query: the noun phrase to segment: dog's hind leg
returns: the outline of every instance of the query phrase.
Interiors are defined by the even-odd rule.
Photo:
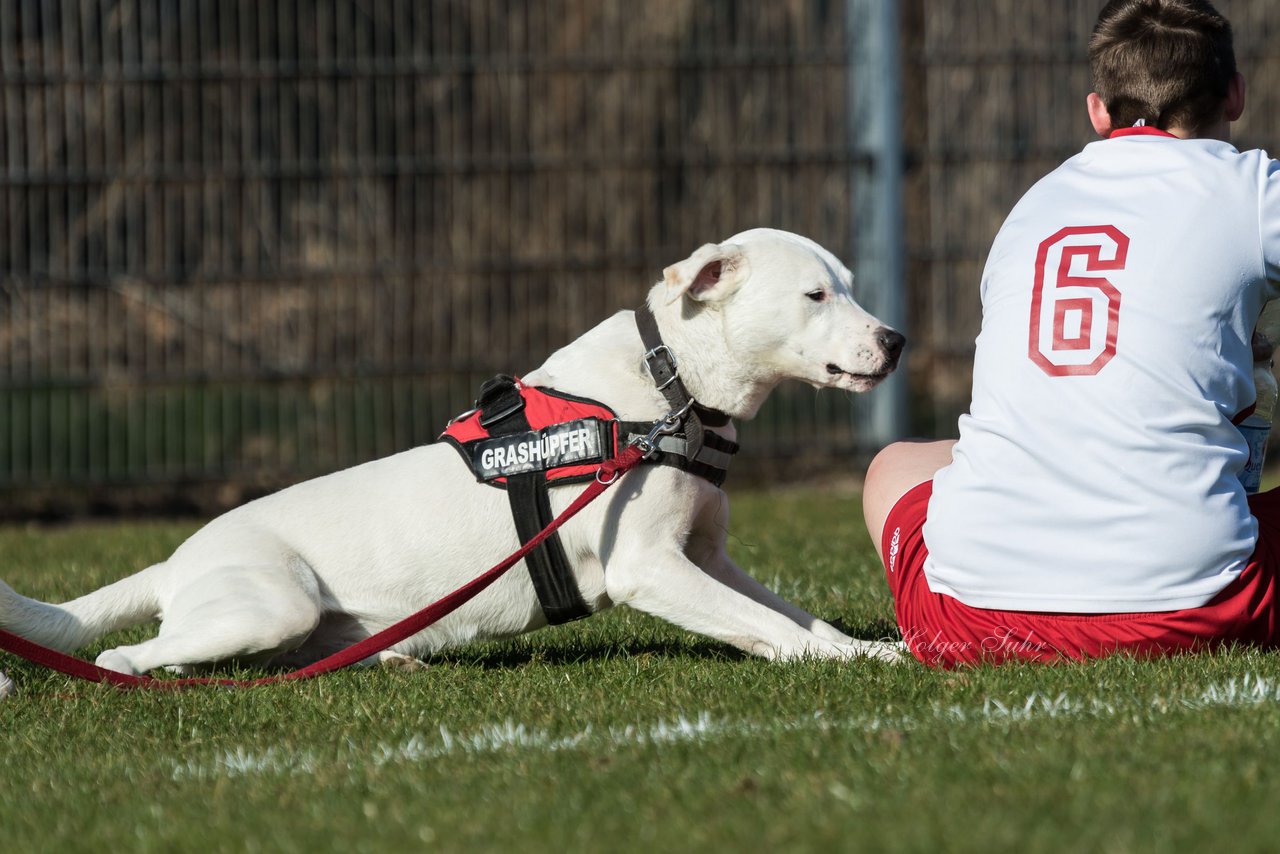
[[[300,646],[320,622],[322,611],[319,589],[311,572],[299,559],[284,565],[239,566],[210,569],[183,587],[168,606],[157,637],[144,642],[105,651],[97,659],[98,666],[125,673],[140,674],[159,667],[183,670],[192,665],[232,660],[257,663]]]
[[[375,656],[377,663],[383,666],[407,673],[420,671],[428,669],[429,665],[421,659],[388,650],[384,650]]]

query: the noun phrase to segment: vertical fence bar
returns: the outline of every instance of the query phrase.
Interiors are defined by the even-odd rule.
[[[903,155],[900,100],[899,23],[898,0],[846,0],[849,95],[849,132],[854,151],[852,190],[855,291],[862,305],[891,327],[907,333],[902,193]],[[868,404],[854,409],[862,443],[880,447],[907,435],[907,377],[904,365],[868,398]]]

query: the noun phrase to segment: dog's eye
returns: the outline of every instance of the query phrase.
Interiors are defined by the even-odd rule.
[[[826,292],[821,289],[817,289],[806,293],[806,297],[812,301],[817,302],[823,302],[826,298]]]

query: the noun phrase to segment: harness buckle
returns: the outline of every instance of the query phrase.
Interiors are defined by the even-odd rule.
[[[488,427],[495,423],[500,422],[509,416],[521,411],[525,406],[525,402],[523,398],[517,394],[509,405],[496,412],[485,413],[479,420],[479,424],[483,427]]]
[[[634,440],[633,444],[642,450],[644,459],[650,458],[657,451],[657,441],[660,436],[672,434],[679,430],[689,412],[692,408],[694,402],[691,398],[685,405],[656,420],[647,434]]]
[[[658,391],[666,390],[678,377],[678,362],[674,354],[666,344],[662,343],[645,353],[644,358],[648,369],[657,386]],[[669,364],[671,375],[664,381],[658,383],[658,373],[654,367],[655,361],[662,365],[661,358]]]

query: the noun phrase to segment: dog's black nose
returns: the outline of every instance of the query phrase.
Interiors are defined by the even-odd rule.
[[[883,326],[878,332],[876,337],[882,348],[888,361],[892,364],[896,364],[906,342],[905,336],[892,329]]]

